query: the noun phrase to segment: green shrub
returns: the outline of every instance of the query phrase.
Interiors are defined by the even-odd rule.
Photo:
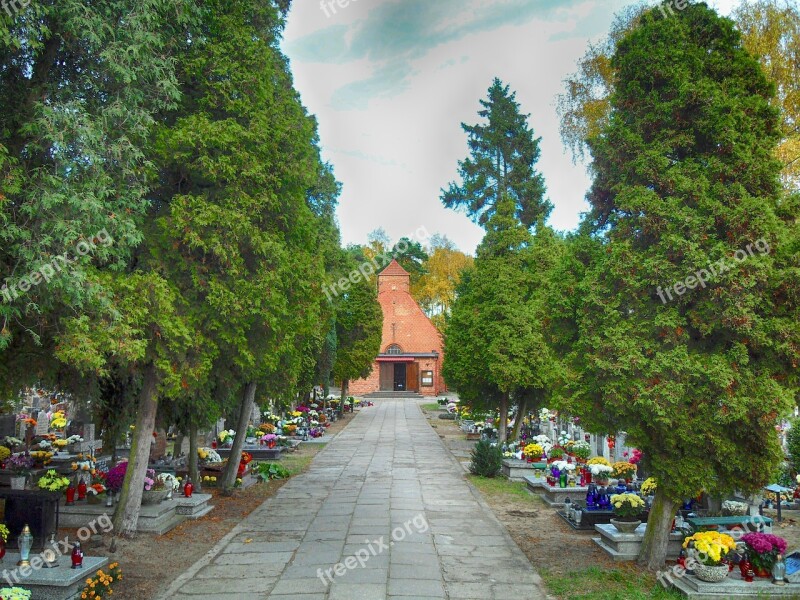
[[[283,479],[291,476],[291,472],[282,465],[274,462],[260,462],[256,468],[256,473],[259,480],[266,481],[274,479]]]
[[[489,441],[480,440],[476,445],[472,452],[472,460],[469,468],[472,474],[490,478],[494,477],[500,472],[502,464],[502,451],[498,446],[493,447]]]
[[[790,428],[787,433],[786,440],[788,452],[793,466],[796,471],[800,471],[800,419],[792,419]]]

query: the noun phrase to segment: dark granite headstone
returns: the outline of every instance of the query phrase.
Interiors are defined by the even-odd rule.
[[[16,419],[15,415],[11,414],[9,415],[0,415],[0,439],[7,437],[15,437],[17,433],[16,426]]]

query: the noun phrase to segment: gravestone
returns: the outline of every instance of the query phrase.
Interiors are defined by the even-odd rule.
[[[17,435],[16,420],[15,415],[11,414],[9,415],[0,415],[0,439],[4,439],[6,437],[18,437]]]
[[[37,423],[34,434],[38,436],[47,434],[49,427],[49,419],[45,411],[39,411],[36,419]]]

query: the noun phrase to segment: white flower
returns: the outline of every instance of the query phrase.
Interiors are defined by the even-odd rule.
[[[590,470],[593,476],[597,476],[603,474],[607,474],[611,473],[614,469],[610,466],[601,464],[593,464],[589,466]]]

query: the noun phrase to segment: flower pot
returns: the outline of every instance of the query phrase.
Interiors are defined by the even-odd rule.
[[[625,521],[619,520],[612,518],[610,521],[619,532],[623,534],[633,534],[637,528],[641,523],[641,520],[629,521]]]
[[[12,490],[22,490],[25,488],[26,476],[19,476],[15,475],[10,477],[10,485]]]
[[[755,567],[754,565],[753,569],[756,577],[765,578],[771,578],[771,572],[767,569],[763,567]]]
[[[167,497],[168,490],[164,489],[158,490],[144,490],[142,496],[142,505],[154,505],[159,503]]]
[[[697,578],[705,582],[716,583],[723,581],[728,575],[729,571],[729,567],[725,564],[714,566],[709,566],[698,563],[694,567],[694,573]]]

